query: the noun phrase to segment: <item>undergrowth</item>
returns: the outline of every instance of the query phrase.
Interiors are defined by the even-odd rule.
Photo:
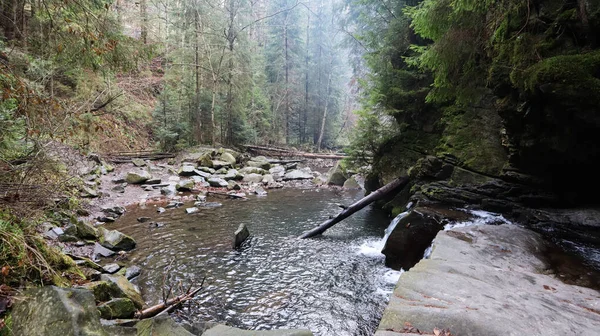
[[[19,288],[28,285],[54,285],[65,286],[69,285],[68,277],[81,276],[73,260],[57,249],[48,245],[35,230],[36,223],[21,220],[3,210],[0,214],[0,265],[3,265],[0,274],[0,282],[5,285]]]

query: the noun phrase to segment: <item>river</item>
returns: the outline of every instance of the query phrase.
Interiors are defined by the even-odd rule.
[[[135,280],[148,304],[154,304],[162,300],[164,284],[182,283],[184,287],[206,278],[204,288],[193,302],[180,311],[180,318],[194,322],[213,321],[245,329],[256,330],[287,328],[306,328],[321,336],[353,336],[372,335],[400,273],[384,267],[384,258],[374,247],[382,246],[381,240],[390,221],[382,212],[368,208],[332,228],[321,238],[300,240],[295,237],[340,211],[338,204],[349,204],[362,197],[362,192],[343,191],[324,189],[285,189],[272,191],[265,197],[251,197],[248,201],[209,199],[223,204],[218,208],[204,208],[196,214],[187,214],[185,208],[192,204],[158,214],[155,207],[144,209],[135,207],[110,227],[121,231],[135,238],[139,246],[128,256],[128,263],[139,265],[144,272]],[[241,223],[247,224],[252,236],[239,251],[231,249],[233,233]],[[161,227],[137,222],[136,217],[151,217],[152,221],[165,224]]]

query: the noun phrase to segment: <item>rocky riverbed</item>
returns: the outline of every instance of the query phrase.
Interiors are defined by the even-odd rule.
[[[147,307],[136,285],[131,283],[143,270],[136,266],[124,267],[130,251],[136,248],[136,238],[104,227],[106,223],[115,221],[126,212],[128,206],[153,207],[159,212],[170,211],[194,200],[194,206],[185,209],[188,214],[196,213],[203,208],[218,206],[221,198],[233,198],[262,197],[272,189],[289,188],[344,187],[348,189],[362,189],[362,178],[346,170],[338,163],[326,160],[291,160],[283,161],[262,156],[253,157],[227,149],[202,148],[184,153],[173,159],[158,161],[133,159],[131,163],[113,165],[97,155],[78,163],[84,183],[81,188],[81,197],[88,200],[86,210],[79,211],[80,218],[70,217],[60,228],[49,224],[40,226],[43,235],[51,244],[61,249],[74,260],[88,280],[73,289],[46,287],[29,291],[23,301],[17,303],[11,315],[13,333],[27,335],[71,334],[92,335],[135,335],[149,328],[154,329],[153,335],[245,335],[241,330],[218,325],[196,326],[188,325],[183,327],[162,319],[144,320],[136,324],[137,320],[131,320],[137,312]],[[291,331],[256,332],[251,335],[312,335],[309,331]],[[165,225],[144,217],[137,220],[156,226]],[[69,322],[68,315],[75,317]]]

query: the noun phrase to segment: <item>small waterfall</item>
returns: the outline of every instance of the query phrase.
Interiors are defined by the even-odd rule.
[[[361,245],[358,253],[369,256],[384,256],[381,252],[385,246],[385,243],[400,221],[409,214],[409,211],[405,211],[394,218],[384,232],[384,237],[376,241],[367,241]],[[410,209],[410,204],[406,207]]]

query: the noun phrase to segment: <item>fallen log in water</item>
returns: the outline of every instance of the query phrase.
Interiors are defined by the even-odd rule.
[[[203,288],[204,278],[200,286],[194,290],[190,290],[186,293],[171,299],[168,299],[167,301],[145,309],[137,312],[135,315],[135,318],[140,319],[144,319],[156,316],[165,311],[171,311],[180,304],[185,302],[191,299]]]
[[[335,217],[328,220],[319,226],[301,235],[299,238],[303,239],[312,237],[321,234],[334,225],[349,217],[355,213],[373,202],[383,198],[389,194],[407,185],[409,180],[408,177],[401,177],[388,184],[365,197],[344,209],[342,212]]]

